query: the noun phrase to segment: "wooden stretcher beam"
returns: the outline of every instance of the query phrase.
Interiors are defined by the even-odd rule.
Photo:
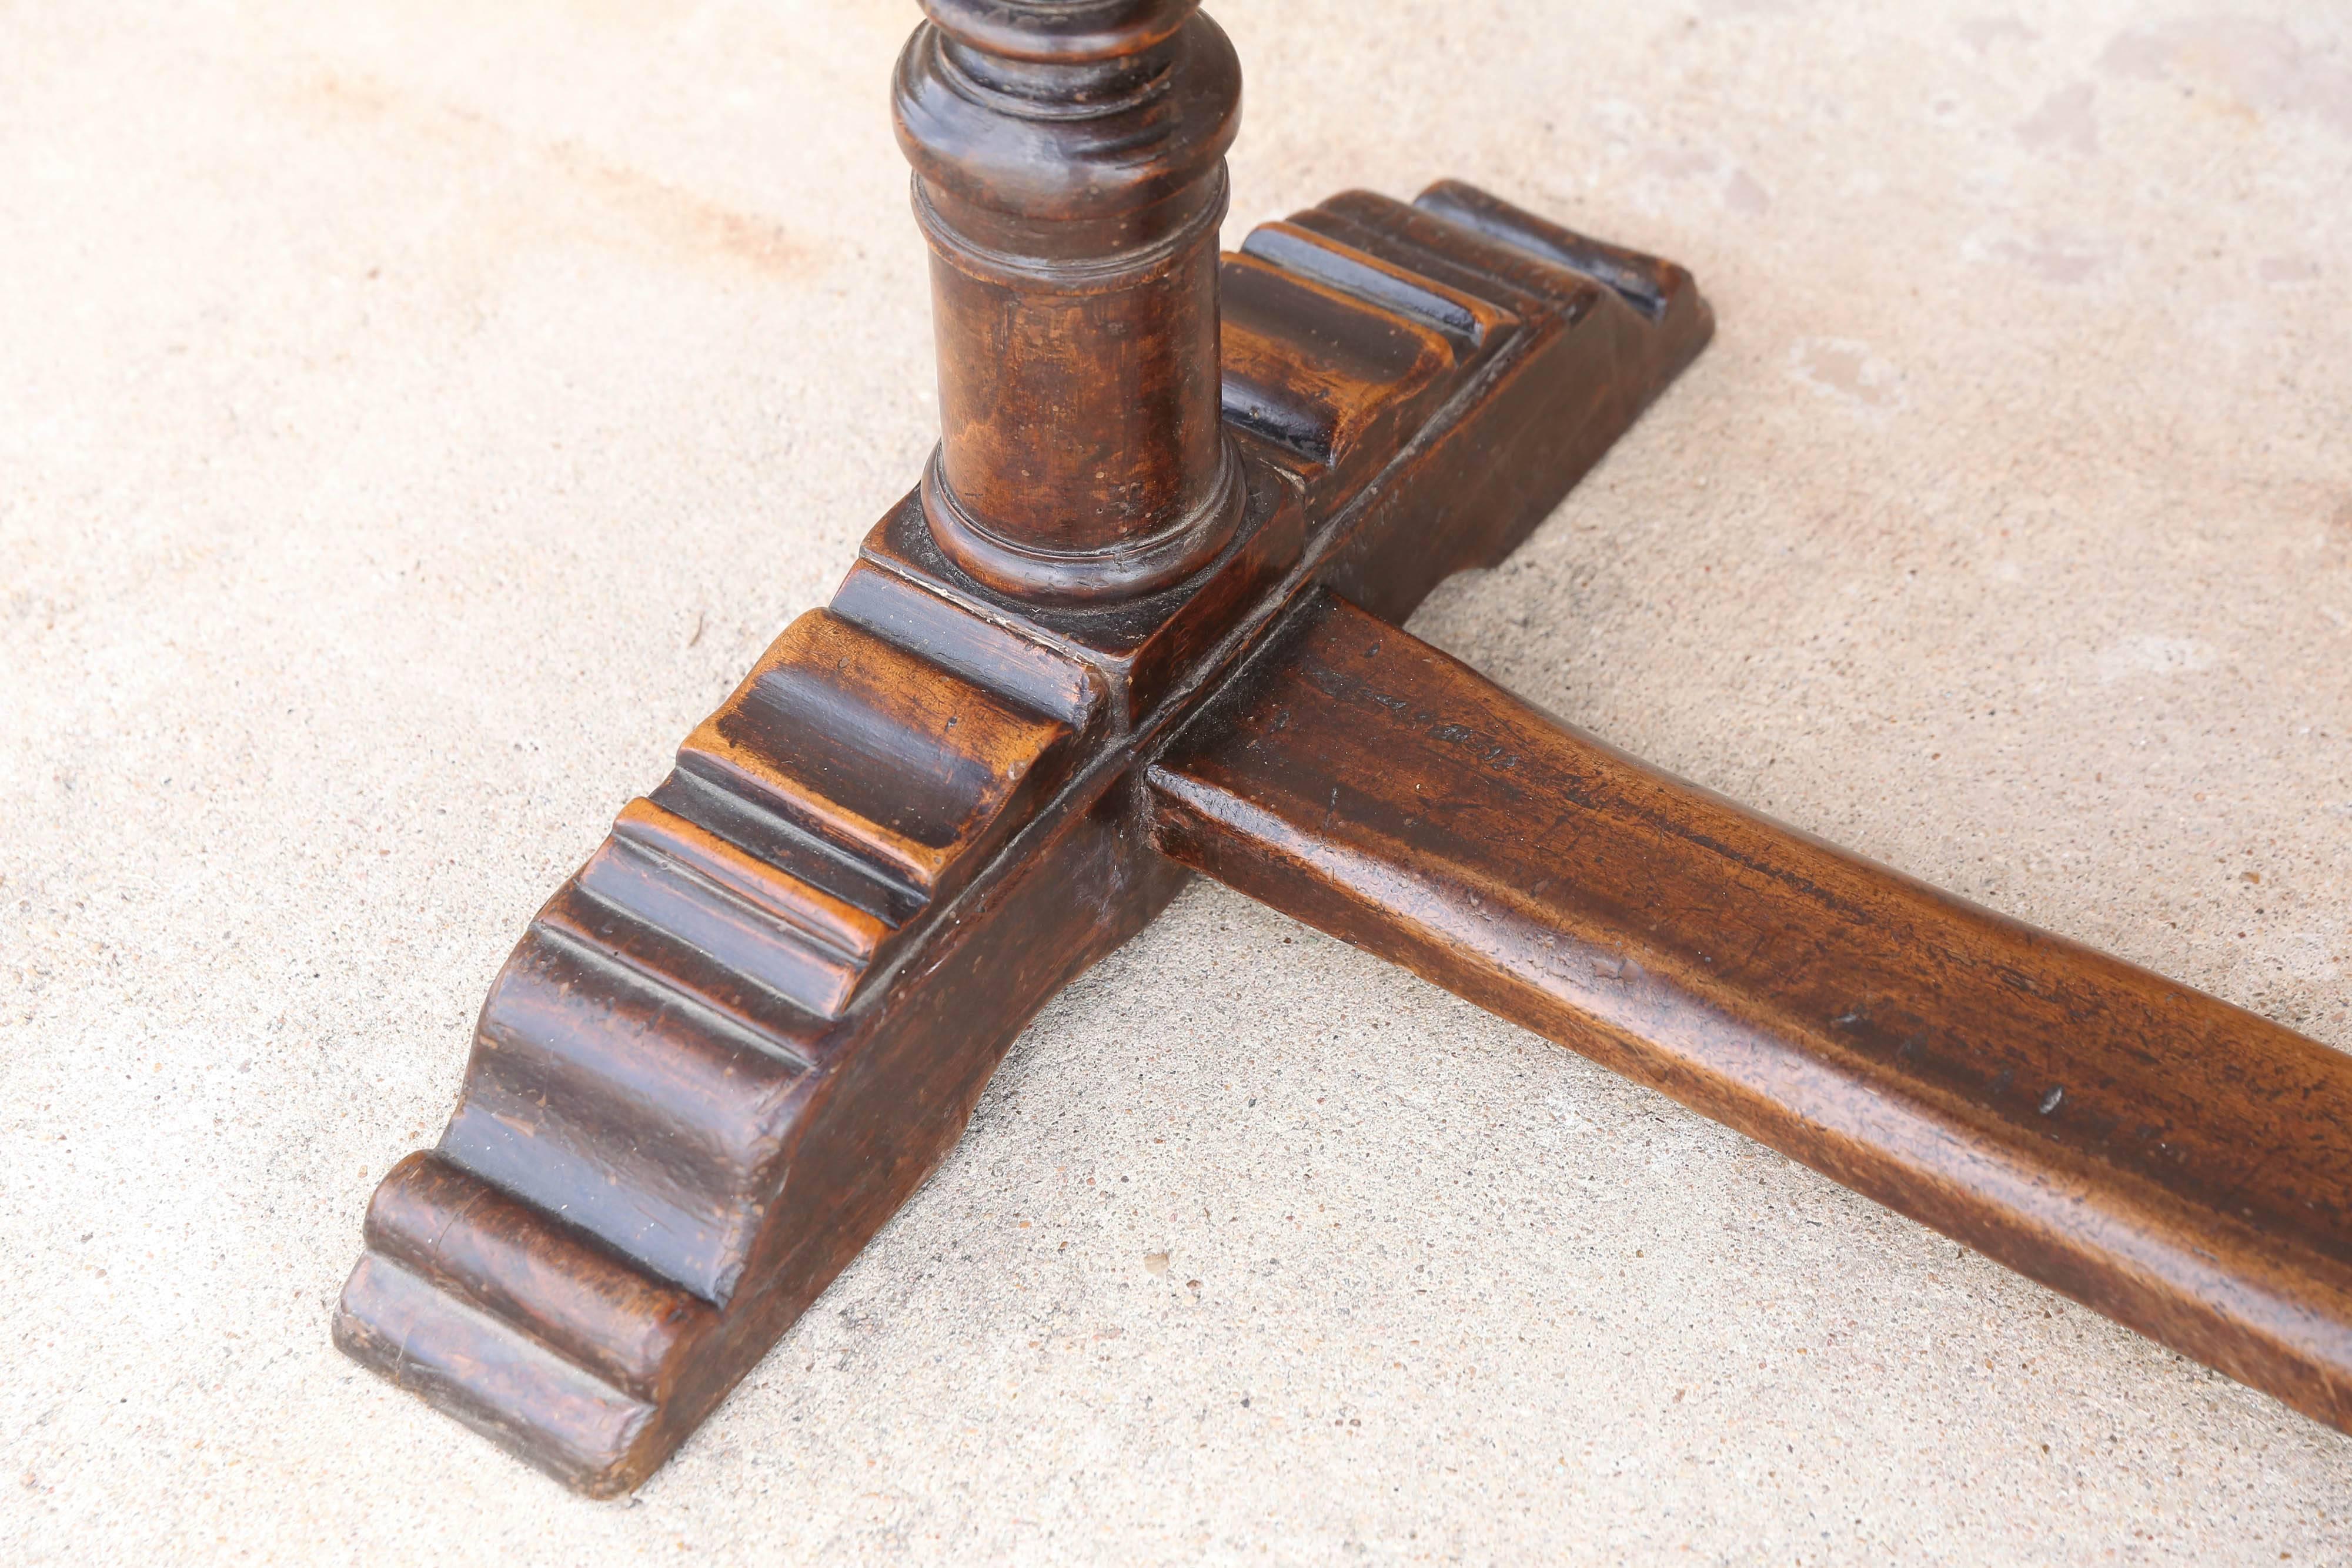
[[[1169,856],[1612,1068],[2169,1346],[2341,1429],[2352,1423],[2352,1059],[2243,1009],[1916,882],[1663,773],[1517,699],[1465,664],[1335,597],[1309,601],[1150,770],[1154,842]]]

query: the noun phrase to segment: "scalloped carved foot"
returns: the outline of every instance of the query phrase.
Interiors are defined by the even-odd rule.
[[[485,1002],[458,1105],[437,1147],[405,1159],[379,1188],[334,1329],[353,1356],[590,1496],[625,1492],[662,1463],[947,1155],[993,1067],[1055,992],[1150,921],[1188,875],[1150,846],[1136,781],[1173,727],[1215,693],[1282,612],[1319,583],[1395,620],[1453,570],[1502,559],[1706,342],[1712,319],[1682,270],[1575,235],[1452,183],[1408,204],[1353,193],[1257,232],[1222,268],[1223,413],[1247,494],[1231,540],[1192,578],[1140,599],[1055,607],[1014,600],[969,576],[939,548],[916,494],[883,518],[830,606],[796,621],[530,925]]]

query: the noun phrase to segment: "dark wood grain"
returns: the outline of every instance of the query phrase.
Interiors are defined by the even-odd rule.
[[[1520,702],[1466,666],[1343,601],[1312,601],[1150,770],[1153,836],[1168,855],[1585,1054],[2320,1420],[2352,1428],[2352,1059],[2213,998],[1924,885],[1657,771]]]
[[[1446,181],[1409,204],[1353,191],[1260,229],[1222,262],[1213,250],[1241,85],[1230,46],[1191,0],[928,0],[894,97],[933,267],[943,439],[919,486],[883,514],[832,602],[788,629],[527,929],[483,1005],[457,1108],[438,1145],[395,1166],[373,1201],[333,1332],[355,1357],[590,1495],[625,1491],[664,1461],[950,1153],[995,1065],[1046,999],[1150,921],[1198,868],[1545,1032],[2327,1422],[2352,1413],[2352,1075],[2345,1058],[2208,997],[1948,897],[1662,775],[1538,713],[1393,627],[1446,575],[1504,559],[1708,341],[1713,320],[1688,274]]]
[[[993,0],[929,0],[933,24],[918,31],[899,62],[894,103],[900,141],[916,170],[915,210],[931,250],[943,439],[922,487],[931,529],[961,570],[993,588],[1031,600],[1129,599],[1182,580],[1211,560],[1234,535],[1244,500],[1236,454],[1219,425],[1217,232],[1228,201],[1223,157],[1238,129],[1242,76],[1231,45],[1192,0],[1023,5]]]
[[[1189,874],[1150,849],[1138,808],[1141,760],[1207,699],[1299,596],[1332,581],[1404,614],[1451,571],[1499,559],[1530,529],[1706,342],[1712,320],[1685,272],[1639,258],[1655,310],[1555,256],[1584,242],[1521,214],[1527,243],[1359,193],[1292,217],[1187,287],[1230,298],[1221,407],[1164,406],[1158,419],[1207,423],[1233,489],[1213,549],[1178,581],[1135,574],[1070,592],[1060,526],[1094,516],[1112,558],[1128,503],[1091,514],[1039,474],[1029,549],[1044,577],[975,569],[926,488],[889,507],[830,604],[793,624],[532,923],[485,1000],[457,1107],[436,1148],[401,1164],[380,1191],[334,1329],[350,1354],[588,1494],[626,1491],[662,1463],[948,1154],[996,1062],[1050,996],[1150,921]],[[1064,398],[1087,406],[1128,396],[1133,337],[1095,324],[1063,341]],[[1192,8],[1102,3],[1055,16],[1139,27],[1150,33]],[[1064,282],[1041,266],[1000,308],[1024,320]],[[1024,419],[1045,381],[1034,365],[1002,417]],[[978,37],[1023,6],[958,9]],[[1149,332],[1189,332],[1200,300]],[[1145,476],[1190,472],[1146,455]],[[942,354],[963,341],[943,316]]]

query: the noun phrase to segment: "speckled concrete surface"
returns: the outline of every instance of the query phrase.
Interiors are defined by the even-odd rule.
[[[821,598],[932,439],[924,276],[884,103],[908,0],[0,5],[0,1557],[14,1563],[1060,1561],[2344,1562],[2352,1552],[2352,1445],[1598,1070],[1219,889],[1202,888],[1041,1018],[1003,1070],[958,1155],[667,1470],[628,1505],[581,1503],[339,1358],[326,1327],[372,1184],[446,1112],[480,993],[529,912],[782,624]],[[1919,874],[2349,1046],[2352,965],[2352,7],[1766,1],[1224,0],[1252,77],[1233,232],[1352,183],[1405,193],[1448,172],[1694,267],[1722,316],[1717,347],[1512,564],[1443,590],[1414,625],[1521,693],[1663,764]]]

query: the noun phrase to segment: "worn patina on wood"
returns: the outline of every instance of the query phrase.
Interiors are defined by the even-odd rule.
[[[830,604],[793,623],[532,922],[485,1001],[457,1107],[437,1146],[403,1160],[376,1193],[334,1330],[348,1353],[592,1496],[634,1488],[674,1450],[945,1157],[994,1067],[1038,1008],[1205,872],[1612,1065],[2151,1334],[2341,1427],[2352,1368],[2345,1058],[2216,1001],[1923,888],[1649,770],[1540,716],[1394,628],[1441,580],[1504,559],[1706,343],[1712,319],[1687,275],[1446,182],[1408,204],[1351,192],[1214,252],[1241,83],[1231,47],[1192,0],[929,0],[896,80],[898,121],[933,265],[943,438],[919,485],[882,517]]]
[[[2339,1427],[2352,1418],[2352,1058],[2213,998],[1922,884],[1654,769],[1517,700],[1459,662],[1339,600],[1310,602],[1151,768],[1155,841],[1173,858],[1566,1045],[2127,1324]]]

